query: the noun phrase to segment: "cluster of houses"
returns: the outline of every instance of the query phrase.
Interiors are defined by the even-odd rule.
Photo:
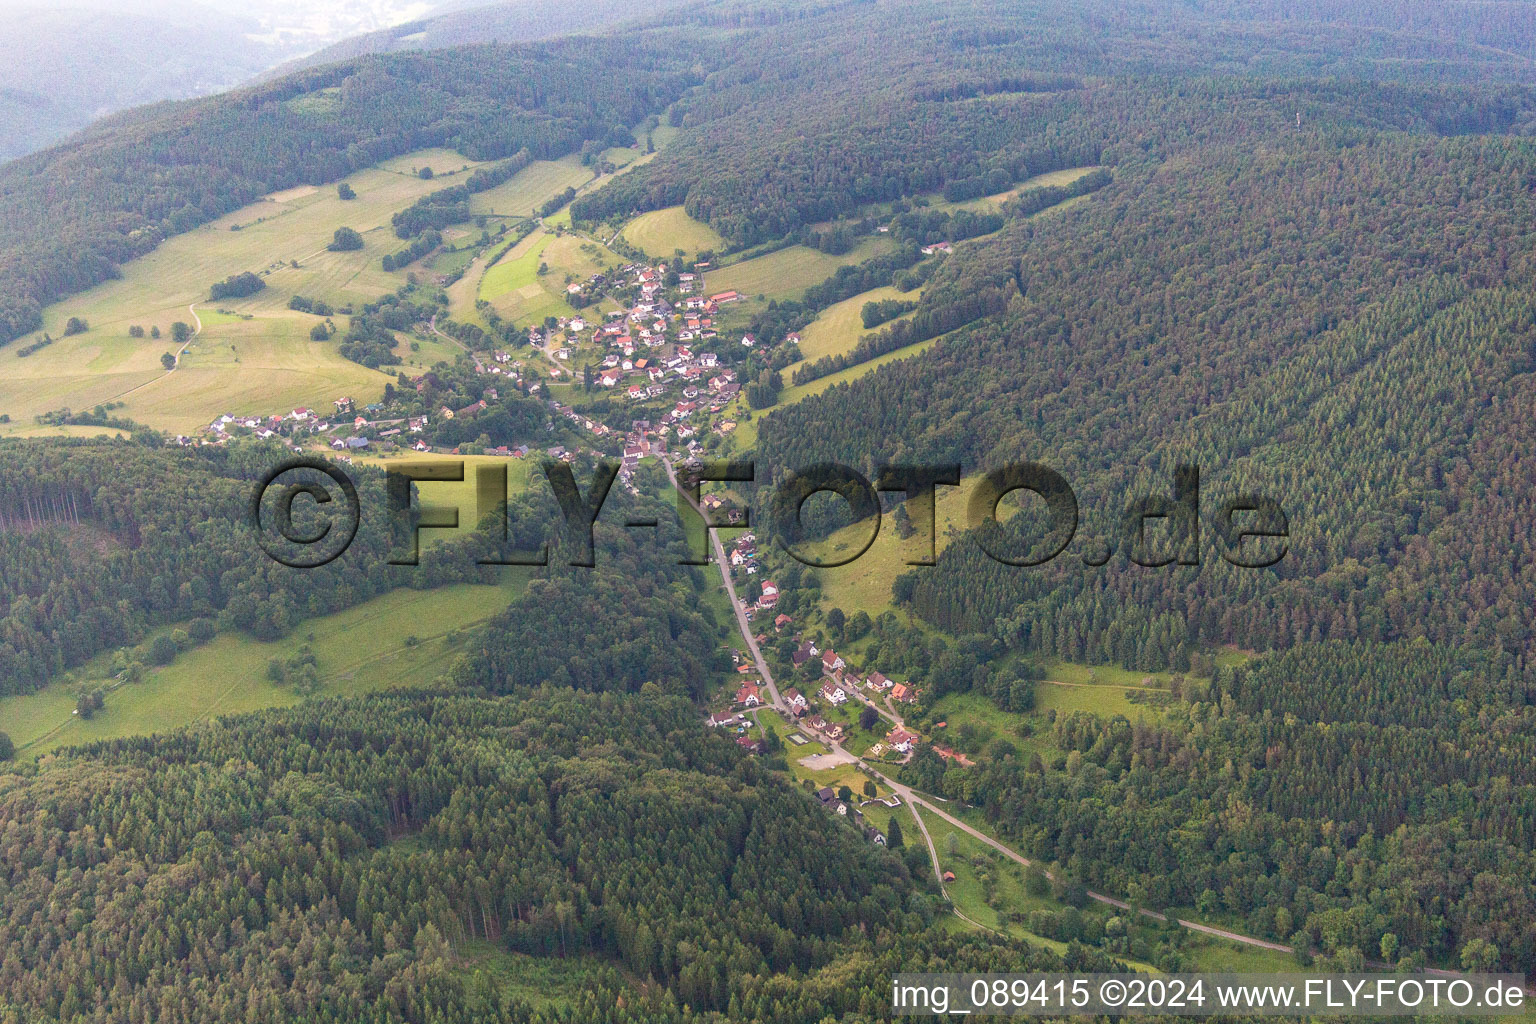
[[[814,795],[819,804],[830,812],[846,818],[862,831],[866,839],[876,845],[885,846],[887,842],[885,834],[866,822],[864,813],[861,808],[839,798],[836,792],[830,787],[823,787],[815,791]],[[901,806],[899,797],[893,795],[886,800],[878,801],[871,799],[862,802],[865,804],[877,802],[889,807]]]
[[[174,442],[183,446],[224,444],[239,436],[253,436],[260,439],[284,439],[291,443],[300,438],[319,436],[326,439],[332,449],[343,452],[371,448],[387,450],[408,445],[412,435],[421,433],[428,423],[426,416],[376,420],[370,418],[384,411],[380,403],[367,404],[360,413],[350,397],[335,400],[333,415],[323,415],[307,407],[296,408],[285,414],[262,416],[239,416],[228,413],[222,414],[206,427],[200,437],[178,436]]]
[[[837,709],[858,698],[860,687],[866,692],[865,702],[873,703],[875,699],[888,695],[894,700],[910,703],[917,699],[917,691],[908,684],[893,682],[878,671],[872,671],[862,679],[847,666],[843,658],[831,650],[819,651],[814,642],[806,640],[796,650],[793,657],[796,668],[814,658],[819,660],[823,676],[822,682],[814,697],[818,703]],[[797,688],[791,687],[782,691],[782,697],[793,715],[806,728],[834,742],[841,742],[848,734],[848,726],[832,721],[813,709],[811,700]],[[890,732],[882,743],[870,748],[868,755],[880,757],[890,750],[904,757],[910,756],[921,736],[899,725]]]
[[[709,727],[724,729],[734,733],[736,743],[748,753],[759,754],[763,752],[763,741],[753,735],[753,724],[750,719],[735,711],[723,711],[712,714],[707,718],[706,723]]]
[[[558,319],[551,327],[530,329],[530,342],[551,358],[550,374],[558,378],[570,373],[559,366],[576,358],[578,349],[586,344],[605,350],[593,385],[622,390],[633,401],[674,400],[666,412],[625,438],[625,463],[628,470],[654,446],[658,450],[671,446],[697,453],[707,432],[729,435],[737,423],[720,415],[742,391],[736,372],[723,364],[713,347],[721,336],[715,320],[721,306],[742,299],[735,291],[701,295],[702,276],[692,272],[679,273],[672,302],[667,298],[669,267],[631,264],[620,269],[636,286],[640,298],[631,306],[592,320],[582,316]],[[322,437],[334,451],[410,449],[430,452],[430,446],[417,436],[428,423],[426,415],[403,420],[375,420],[383,407],[375,402],[359,412],[350,398],[341,398],[330,417],[305,408],[274,416],[220,416],[198,438],[178,437],[178,444],[221,444],[248,433],[263,438]],[[474,355],[475,374],[523,387],[525,366],[506,350]],[[461,408],[442,407],[433,414],[438,420],[474,418],[498,399],[498,387],[490,386],[482,398]],[[554,409],[596,437],[610,436],[611,428],[552,401]],[[420,394],[426,386],[426,375],[410,378]],[[488,453],[514,456],[527,453],[499,448]],[[754,348],[757,340],[747,333],[739,343]],[[530,394],[541,390],[538,381],[525,385]]]
[[[696,413],[719,414],[742,390],[735,371],[723,366],[713,347],[721,337],[715,318],[721,306],[741,299],[734,290],[707,296],[693,293],[703,284],[700,275],[690,272],[678,274],[676,303],[669,301],[665,282],[670,268],[631,263],[620,270],[635,285],[639,298],[627,309],[613,310],[600,320],[579,316],[559,319],[549,328],[530,330],[530,340],[555,362],[554,374],[564,376],[558,364],[573,362],[584,345],[604,350],[593,381],[597,387],[621,389],[630,400],[639,402],[672,396],[678,400],[656,429],[685,442],[707,428],[727,433],[735,424],[701,423]],[[739,339],[742,347],[755,347],[757,340],[748,334]]]

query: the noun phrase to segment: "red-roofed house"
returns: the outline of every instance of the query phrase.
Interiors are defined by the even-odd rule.
[[[822,659],[823,671],[828,674],[838,671],[845,667],[845,661],[833,651],[829,650],[822,654]]]

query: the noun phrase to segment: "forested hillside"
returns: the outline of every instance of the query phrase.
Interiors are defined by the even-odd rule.
[[[419,567],[387,566],[394,552],[383,473],[358,473],[359,503],[363,518],[356,541],[339,559],[321,568],[297,572],[274,561],[259,545],[248,513],[260,477],[281,460],[282,449],[271,446],[194,453],[147,448],[131,442],[32,442],[6,444],[0,484],[0,619],[0,694],[25,693],[99,652],[140,642],[152,627],[200,618],[265,639],[282,636],[305,619],[345,608],[397,586],[429,587],[453,581],[487,578],[468,550],[432,551]]]
[[[551,689],[523,701],[412,695],[332,702],[230,720],[191,732],[83,749],[24,775],[0,775],[0,1020],[86,1020],[101,1012],[121,1021],[604,1021],[885,1019],[891,973],[914,964],[973,970],[1062,969],[1058,956],[934,929],[935,899],[915,885],[902,863],[699,725],[689,702],[655,695],[620,697]],[[582,959],[586,982],[560,1005],[534,1006],[455,955],[454,945],[481,938],[538,958]],[[1074,951],[1073,966],[1108,968],[1108,962]]]
[[[697,609],[702,571],[678,564],[686,556],[673,507],[661,499],[659,470],[640,493],[614,487],[595,529],[594,568],[572,567],[558,507],[545,480],[508,502],[508,541],[471,535],[420,551],[420,565],[404,565],[412,545],[393,523],[383,471],[351,466],[362,516],[355,541],[335,562],[300,571],[274,561],[260,545],[248,511],[259,480],[282,459],[282,449],[263,445],[192,452],[157,450],[128,442],[32,442],[6,445],[7,472],[0,479],[0,643],[0,694],[25,693],[103,650],[139,643],[152,628],[199,618],[264,639],[282,637],[306,620],[359,603],[395,587],[427,588],[460,581],[493,582],[498,571],[486,562],[528,556],[548,544],[550,563],[528,593],[518,598],[486,638],[486,657],[465,670],[465,683],[501,692],[552,682],[584,689],[635,690],[645,681],[697,697],[707,670],[717,664],[724,626]],[[628,516],[657,517],[664,525],[642,533],[617,526]],[[294,515],[320,515],[309,502],[297,502]]]
[[[1019,224],[943,270],[926,291],[917,318],[993,293],[999,311],[946,339],[935,350],[769,417],[759,434],[765,455],[776,464],[916,458],[981,467],[1030,458],[1050,465],[1071,480],[1084,510],[1084,525],[1070,553],[1049,566],[1025,570],[999,564],[971,543],[950,546],[937,569],[912,575],[911,599],[918,612],[949,629],[991,629],[1015,643],[1070,658],[1117,661],[1144,668],[1183,667],[1180,652],[1150,647],[1139,638],[1161,614],[1174,614],[1192,641],[1279,648],[1300,640],[1427,638],[1529,654],[1533,640],[1531,560],[1523,530],[1533,480],[1521,451],[1536,369],[1536,314],[1521,283],[1531,274],[1530,197],[1536,166],[1527,147],[1498,139],[1437,140],[1392,133],[1360,137],[1283,134],[1262,146],[1204,148],[1200,161],[1120,170],[1116,184],[1060,219]],[[1151,570],[1127,562],[1118,517],[1134,495],[1170,492],[1179,460],[1199,465],[1205,518],[1202,566]],[[1272,572],[1235,568],[1221,560],[1209,517],[1223,498],[1244,490],[1279,500],[1290,520],[1289,554]],[[1104,571],[1085,568],[1080,556],[1095,540],[1122,550]],[[1115,623],[1132,626],[1124,646],[1108,642]],[[1015,532],[1040,537],[1041,524],[1025,516]]]
[[[1258,5],[1223,6],[1222,17],[1171,4],[903,4],[898,22],[879,3],[849,2],[816,6],[716,4],[676,11],[662,20],[703,29],[756,29],[763,42],[731,49],[731,62],[668,112],[673,122],[695,130],[660,159],[574,205],[573,217],[592,220],[680,203],[733,242],[751,245],[851,211],[871,201],[887,201],[1001,174],[1006,182],[1056,168],[1119,162],[1177,146],[1277,129],[1299,111],[1450,133],[1530,128],[1536,106],[1521,83],[1536,25],[1530,11],[1507,7],[1488,15],[1454,4],[1418,12],[1419,32],[1393,32],[1396,5],[1366,2],[1299,7],[1280,20]],[[1497,24],[1525,46],[1525,57],[1485,49],[1474,42]],[[1264,60],[1263,74],[1233,75],[1234,64]]]

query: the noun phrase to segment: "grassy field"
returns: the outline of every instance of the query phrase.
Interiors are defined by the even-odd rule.
[[[725,246],[725,240],[708,225],[689,216],[681,205],[642,214],[627,224],[621,233],[625,240],[654,258],[670,258],[680,248],[689,259],[706,250],[717,251]]]
[[[865,292],[826,308],[801,333],[800,353],[805,362],[812,362],[825,356],[840,355],[852,350],[860,337],[872,331],[863,327],[861,312],[866,303],[897,299],[916,302],[921,294],[920,289],[904,293],[891,285]]]
[[[1009,199],[1028,189],[1044,187],[1058,187],[1068,185],[1091,172],[1100,168],[1094,165],[1049,172],[1033,176],[1001,193],[953,203],[945,201],[937,193],[929,197],[932,208],[951,212],[963,209],[979,212],[997,210]]]
[[[470,209],[472,214],[526,217],[535,215],[539,206],[568,187],[578,188],[593,177],[592,169],[582,165],[578,157],[573,155],[552,161],[535,161],[501,185],[470,197]]]
[[[121,415],[167,430],[188,432],[222,413],[274,412],[300,405],[324,407],[342,391],[373,399],[389,378],[341,358],[334,343],[310,342],[308,332],[317,319],[285,308],[294,293],[322,299],[336,306],[367,301],[402,285],[405,273],[386,274],[379,266],[381,256],[402,246],[389,227],[390,216],[426,193],[452,184],[469,161],[446,150],[410,154],[347,178],[358,198],[342,202],[333,186],[295,188],[276,193],[167,242],[122,268],[122,276],[45,309],[45,329],[58,340],[25,359],[14,354],[24,341],[0,351],[0,411],[12,415],[11,432],[31,426],[34,415],[66,406],[77,410],[122,398]],[[262,274],[267,287],[250,298],[205,303],[211,284],[244,270]],[[173,321],[195,324],[200,317],[205,327],[173,374],[163,372],[160,357],[175,348],[168,338]],[[360,251],[335,253],[325,250],[335,230],[345,225],[359,231],[366,245]],[[88,320],[89,331],[62,338],[64,322],[73,315]],[[428,163],[444,171],[429,182],[408,174],[408,168]],[[160,327],[162,339],[130,339],[128,326]],[[217,315],[217,307],[253,317]]]
[[[537,270],[540,264],[543,250],[555,239],[551,233],[540,230],[531,234],[509,250],[493,265],[484,272],[479,285],[479,298],[494,302],[508,295],[516,295],[521,297],[522,289],[537,285]]]
[[[537,957],[510,951],[498,943],[482,940],[471,940],[455,947],[457,971],[468,978],[481,973],[509,997],[524,1001],[536,1008],[552,1010],[565,1014],[572,1013],[582,994],[590,988],[594,971],[604,968],[618,969],[618,965],[597,956],[575,955],[568,957]]]
[[[542,322],[547,316],[572,317],[579,312],[566,301],[567,285],[585,282],[593,274],[611,269],[621,261],[612,251],[582,235],[568,232],[559,235],[541,227],[508,251],[480,277],[477,298],[487,301],[499,314],[521,326]]]
[[[787,387],[780,393],[778,402],[769,408],[749,411],[744,399],[738,399],[724,414],[725,418],[735,420],[738,424],[731,436],[732,451],[746,452],[755,445],[761,419],[774,411],[820,393],[835,385],[850,383],[888,363],[918,355],[937,344],[940,338],[933,338],[904,347],[801,385]]]
[[[454,150],[438,147],[414,151],[384,161],[379,165],[380,169],[402,176],[417,177],[421,168],[428,167],[434,172],[433,180],[474,168],[477,164]]]
[[[956,877],[944,887],[957,908],[982,925],[1034,944],[1064,952],[1065,944],[1029,932],[1021,924],[1005,922],[999,912],[1028,913],[1035,910],[1060,911],[1065,906],[1048,894],[1036,896],[1027,891],[1025,868],[931,812],[919,811],[935,845],[942,870],[952,871]],[[1232,972],[1297,972],[1302,970],[1291,956],[1212,937],[1191,934],[1181,949],[1194,960],[1197,970]],[[1092,902],[1081,912],[1106,918],[1123,912]],[[1135,970],[1160,974],[1152,965],[1116,954]],[[923,841],[915,828],[908,830],[908,844]]]
[[[78,685],[106,680],[110,658],[105,654],[71,673],[76,682],[58,681],[32,695],[0,698],[0,718],[24,756],[37,756],[64,745],[165,731],[216,716],[296,703],[301,699],[291,688],[275,685],[265,677],[269,658],[290,656],[311,635],[322,683],[320,696],[349,695],[390,687],[426,684],[445,671],[460,646],[447,637],[500,611],[522,587],[525,577],[509,572],[504,586],[457,585],[426,591],[396,590],[352,608],[305,623],[282,641],[262,642],[242,634],[221,634],[205,645],[183,653],[170,665],[150,670],[140,683],[124,684],[107,695],[106,709],[88,722],[73,715]]]
[[[705,279],[705,290],[711,294],[734,289],[750,299],[760,295],[766,299],[784,299],[797,298],[809,287],[826,279],[842,265],[861,263],[890,249],[893,244],[888,238],[867,240],[851,252],[842,256],[833,256],[805,246],[796,245],[708,272]]]

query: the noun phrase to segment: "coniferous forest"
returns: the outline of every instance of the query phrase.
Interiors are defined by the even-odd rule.
[[[934,564],[892,573],[889,604],[824,617],[814,571],[785,568],[778,609],[855,642],[866,661],[919,691],[907,714],[930,732],[896,774],[1081,885],[1354,964],[1536,971],[1536,302],[1536,12],[1524,5],[1311,0],[1301,2],[709,0],[600,36],[354,57],[217,96],[117,114],[53,148],[0,167],[0,344],[41,329],[43,308],[104,281],[163,242],[281,188],[322,184],[428,146],[495,163],[394,213],[383,268],[471,222],[471,201],[539,161],[672,139],[594,187],[555,193],[542,219],[615,240],[634,216],[678,207],[718,235],[723,260],[799,247],[817,257],[885,247],[733,322],[763,345],[735,351],[758,471],[752,518],[769,550],[767,495],[789,470],[810,465],[961,464],[968,477],[1023,460],[1049,465],[1074,487],[1081,521],[1064,554],[1043,566],[1004,565],[983,548],[1023,552],[1048,529],[1038,501],[976,532],[957,527]],[[0,1024],[28,1021],[869,1021],[890,1019],[889,977],[898,970],[1111,970],[1107,953],[959,929],[916,836],[906,852],[874,846],[791,784],[783,750],[753,756],[702,723],[701,703],[735,671],[736,622],[721,610],[717,567],[687,565],[665,478],[653,459],[612,493],[596,531],[596,569],[571,566],[543,479],[508,502],[514,548],[558,550],[425,688],[319,700],[0,763]],[[252,488],[289,451],[275,442],[179,447],[129,422],[130,440],[0,437],[0,697],[34,694],[78,666],[173,628],[274,640],[397,588],[496,581],[499,544],[483,534],[423,549],[420,566],[401,566],[383,471],[351,465],[364,515],[356,543],[329,566],[295,572],[263,554],[247,524]],[[957,694],[1003,716],[1034,712],[1038,683],[1056,665],[1108,667],[1175,680],[1143,715],[1064,711],[968,765],[932,748],[936,702]],[[439,445],[573,442],[580,418],[524,388],[481,421],[440,417],[486,393],[467,368],[503,340],[522,359],[542,319],[443,325],[479,339],[414,393]],[[1180,465],[1199,469],[1198,564],[1169,564],[1177,537],[1129,538],[1123,511],[1145,495],[1169,495]],[[361,305],[337,343],[352,362],[395,369],[397,335],[438,316],[406,299],[412,285]],[[1284,510],[1284,556],[1256,568],[1216,523],[1223,501],[1257,494]],[[568,1005],[535,1001],[476,959],[485,950],[526,963],[578,963],[586,984]],[[878,288],[849,347],[803,360],[786,343],[829,307]],[[237,299],[257,285],[222,270],[198,286]],[[621,432],[634,418],[615,402],[601,412]],[[1076,170],[1071,184],[1024,185],[1039,175]]]

